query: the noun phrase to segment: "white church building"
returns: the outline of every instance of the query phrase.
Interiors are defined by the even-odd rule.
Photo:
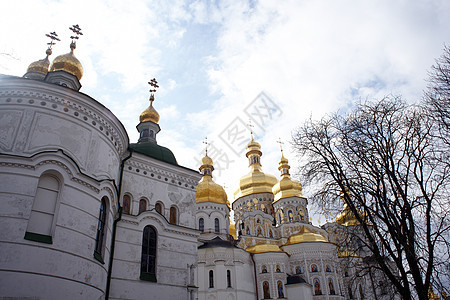
[[[44,59],[31,63],[23,77],[0,75],[0,225],[0,299],[128,299],[219,300],[290,299],[315,300],[374,299],[384,299],[385,292],[371,282],[369,276],[355,278],[356,267],[343,267],[349,259],[361,260],[360,252],[339,249],[336,235],[347,226],[359,226],[355,218],[346,208],[338,217],[336,222],[320,227],[310,224],[306,199],[303,195],[301,184],[290,177],[288,160],[281,154],[279,163],[280,179],[262,171],[262,150],[260,144],[251,137],[246,153],[249,163],[249,173],[236,180],[237,188],[231,205],[224,189],[213,181],[214,162],[206,154],[198,171],[180,166],[171,150],[157,143],[159,115],[153,106],[154,94],[150,95],[150,104],[140,115],[137,127],[140,134],[139,141],[130,141],[122,123],[101,102],[80,91],[83,67],[74,54],[76,44],[72,41],[69,53],[50,59],[51,47]],[[230,211],[234,210],[234,220],[230,220]]]

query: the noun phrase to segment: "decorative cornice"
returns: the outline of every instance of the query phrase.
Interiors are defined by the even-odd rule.
[[[27,85],[23,87],[30,90],[17,90],[15,86],[3,87],[0,91],[0,104],[16,104],[22,107],[25,105],[38,107],[41,109],[49,109],[63,114],[64,116],[74,118],[95,129],[99,132],[104,135],[107,140],[112,143],[121,156],[128,148],[126,131],[123,135],[119,133],[120,129],[112,122],[103,117],[102,107],[95,108],[84,105],[83,101],[92,100],[87,96],[80,93],[78,97],[74,97],[73,91],[64,95],[59,91],[51,91],[46,85],[43,93],[32,91],[40,87]],[[58,97],[56,94],[62,95]],[[87,97],[89,99],[81,99]]]

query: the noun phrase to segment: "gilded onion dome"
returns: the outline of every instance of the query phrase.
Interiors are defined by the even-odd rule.
[[[73,42],[70,45],[71,50],[69,53],[56,57],[53,61],[50,68],[50,71],[61,71],[59,70],[65,71],[75,76],[80,80],[82,78],[83,72],[83,68],[79,60],[75,57],[74,52],[75,47],[76,49],[76,44],[77,43]]]
[[[290,236],[286,244],[287,245],[309,242],[328,242],[327,238],[324,236],[318,233],[314,233],[309,230],[305,225],[298,234]]]
[[[38,73],[44,75],[46,75],[48,73],[50,64],[49,57],[52,53],[52,51],[49,47],[46,51],[46,56],[44,59],[33,62],[29,65],[27,69],[27,73]]]
[[[239,187],[234,193],[236,199],[244,196],[256,193],[272,193],[272,188],[277,182],[276,178],[272,175],[266,174],[262,171],[260,160],[261,156],[262,156],[261,147],[259,143],[253,140],[253,138],[247,146],[247,151],[246,156],[249,160],[249,166],[250,172],[242,177],[240,180]]]
[[[140,115],[140,122],[149,122],[149,121],[157,124],[159,121],[160,117],[159,113],[155,110],[152,104],[153,104],[154,98],[154,97],[153,93],[150,97],[149,102],[150,100],[150,104]]]
[[[211,202],[222,204],[230,205],[227,199],[227,195],[223,187],[215,183],[212,179],[212,171],[214,170],[213,163],[212,159],[206,155],[203,157],[201,166],[199,169],[203,176],[196,188],[196,203]]]
[[[274,202],[284,198],[291,197],[302,197],[302,185],[296,180],[291,179],[289,171],[290,167],[288,163],[288,159],[285,158],[283,154],[282,155],[279,164],[278,168],[281,172],[281,179],[278,183],[273,186],[272,191],[274,195]]]
[[[344,226],[349,226],[360,225],[360,223],[357,219],[354,213],[353,213],[345,200],[344,196],[344,192],[341,192],[341,199],[343,200],[344,206],[343,210],[336,216],[336,222]],[[360,218],[366,219],[365,213],[361,211],[359,211],[358,215],[362,217]]]

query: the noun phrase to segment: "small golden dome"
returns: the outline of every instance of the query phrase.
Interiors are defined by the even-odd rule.
[[[247,146],[247,151],[246,156],[249,158],[250,164],[249,163],[250,172],[242,177],[240,180],[239,187],[234,193],[236,199],[244,196],[256,193],[272,193],[272,187],[277,183],[277,179],[273,175],[262,172],[260,161],[260,156],[262,155],[261,148],[260,144],[252,139],[250,143]]]
[[[202,161],[202,165],[213,166],[213,162],[211,158],[209,156],[205,155],[205,157],[203,157]]]
[[[278,183],[273,186],[272,191],[274,195],[274,202],[284,198],[293,197],[303,197],[302,192],[302,185],[297,180],[291,179],[289,172],[290,167],[288,163],[288,159],[286,159],[282,154],[279,164],[278,168],[281,172],[282,179]]]
[[[236,239],[236,234],[235,223],[230,223],[229,228],[229,233],[232,237],[233,236],[234,239]]]
[[[360,225],[360,223],[357,219],[355,215],[351,210],[344,198],[344,192],[341,192],[341,199],[342,199],[344,203],[344,207],[342,211],[336,216],[336,222],[344,226],[349,226]],[[362,211],[358,211],[358,214],[363,220],[367,219],[367,218],[366,214]],[[348,188],[346,188],[346,193],[348,193]]]
[[[150,104],[140,115],[140,122],[149,122],[149,121],[157,124],[159,121],[160,117],[159,113],[155,110],[152,104],[153,104],[154,98],[154,97],[153,93],[150,97],[149,102],[150,100]]]
[[[69,53],[56,57],[53,61],[50,68],[50,71],[58,71],[60,70],[65,71],[75,76],[80,80],[81,80],[83,73],[83,68],[79,60],[75,57],[74,52],[75,47],[76,49],[76,45],[73,41],[70,46],[71,50]]]
[[[27,69],[27,73],[31,73],[29,72],[35,73],[39,73],[45,75],[47,74],[49,70],[50,62],[48,58],[52,53],[52,51],[51,49],[47,49],[46,52],[47,56],[44,59],[33,62],[29,65]]]
[[[212,180],[212,176],[211,174],[214,169],[212,159],[206,155],[202,160],[202,166],[199,168],[203,175],[203,176],[196,188],[196,203],[211,202],[227,205],[229,208],[229,203],[227,199],[227,195],[223,187],[217,184]]]
[[[290,245],[307,242],[328,242],[328,241],[323,235],[316,233],[311,232],[305,225],[300,232],[294,235],[290,236],[286,244],[286,245]]]
[[[246,248],[245,250],[248,252],[256,254],[259,253],[275,252],[284,253],[284,251],[280,249],[280,247],[274,244],[256,244],[258,245],[251,246]]]

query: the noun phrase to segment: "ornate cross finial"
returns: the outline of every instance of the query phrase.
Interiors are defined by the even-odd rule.
[[[283,142],[282,141],[280,137],[279,137],[278,141],[276,142],[280,144],[280,149],[283,156],[283,150],[282,145],[285,143]]]
[[[60,41],[60,39],[59,39],[57,34],[55,33],[57,32],[51,32],[48,34],[45,35],[51,39],[49,43],[47,43],[48,47],[48,49],[50,49],[51,50],[53,45],[55,44],[55,41]]]
[[[255,140],[253,138],[253,130],[254,126],[251,122],[251,119],[249,119],[249,123],[246,125],[249,127],[251,136],[251,141]]]
[[[68,28],[75,34],[69,38],[73,39],[72,40],[72,42],[76,42],[73,40],[77,40],[79,39],[79,35],[83,35],[83,32],[82,34],[81,29],[78,24],[77,24],[70,27]]]
[[[207,156],[208,148],[207,148],[210,143],[208,141],[206,136],[204,141],[201,142],[206,145],[205,150],[205,156]]]
[[[154,93],[158,90],[156,89],[160,87],[159,86],[157,80],[155,78],[151,79],[148,83],[151,87],[152,88],[148,91],[151,93],[150,96],[150,102],[152,103],[154,100]]]

